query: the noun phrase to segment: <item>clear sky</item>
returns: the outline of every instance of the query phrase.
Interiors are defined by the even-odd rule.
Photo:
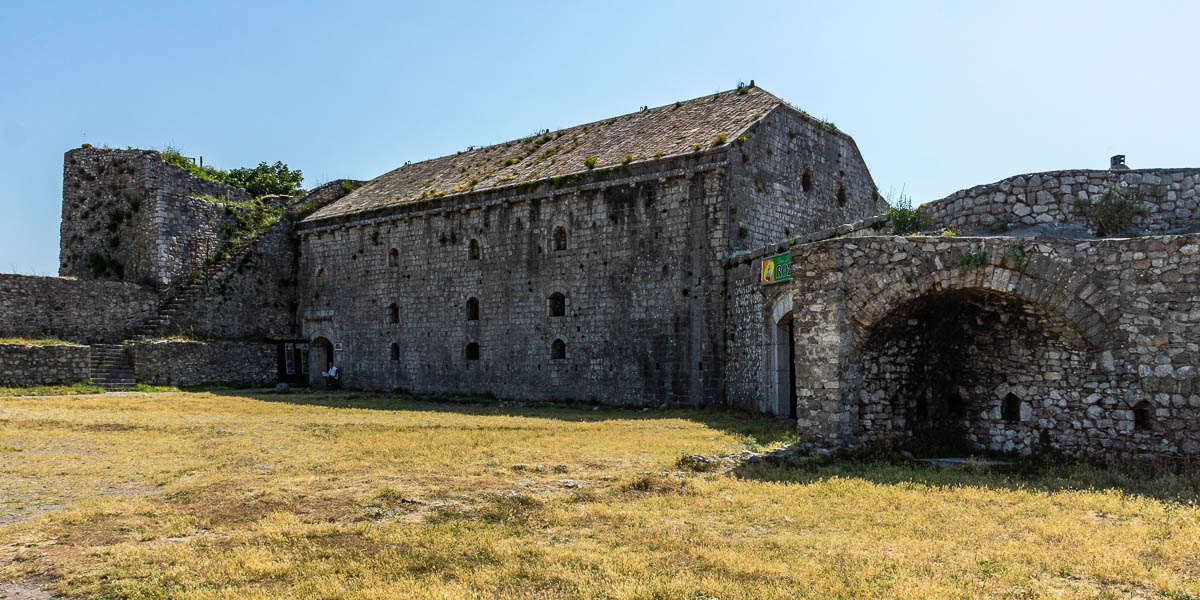
[[[904,189],[917,203],[1019,173],[1069,168],[1106,168],[1110,154],[1124,153],[1133,168],[1200,166],[1200,2],[744,2],[740,1],[480,3],[204,2],[10,2],[0,13],[0,272],[56,274],[63,152],[84,143],[160,149],[168,143],[223,169],[281,160],[306,174],[305,187],[341,177],[369,179],[402,164],[465,149],[703,95],[754,79],[759,86],[854,136],[881,191]]]

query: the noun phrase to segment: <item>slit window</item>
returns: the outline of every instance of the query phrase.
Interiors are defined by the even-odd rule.
[[[1149,431],[1153,429],[1152,416],[1152,408],[1149,402],[1143,400],[1133,407],[1134,427],[1135,431]]]
[[[836,195],[837,201],[839,205],[845,205],[847,201],[847,193],[843,184],[839,183],[837,188]]]
[[[470,260],[479,260],[481,257],[481,250],[480,245],[477,239],[472,239],[469,243],[469,247],[468,252]]]
[[[551,360],[565,360],[566,348],[565,342],[561,339],[556,339],[552,342],[551,349]]]
[[[553,235],[553,247],[555,251],[563,251],[567,249],[567,234],[565,228],[560,226],[555,229]]]
[[[549,304],[550,316],[555,317],[565,316],[565,295],[556,292],[549,297]]]
[[[479,301],[475,298],[469,298],[466,305],[467,309],[467,313],[466,317],[468,321],[478,321],[480,317],[480,310]]]
[[[399,305],[394,303],[389,306],[389,312],[388,319],[390,324],[395,324],[399,323]]]
[[[476,361],[480,360],[480,349],[478,343],[468,343],[464,350],[464,359],[468,361]]]
[[[400,349],[397,343],[392,343],[390,347],[390,360],[394,361],[398,361],[400,357]]]
[[[389,267],[399,267],[399,252],[397,248],[392,248],[389,253]]]
[[[1001,409],[1001,416],[1004,421],[1010,423],[1016,423],[1021,421],[1021,399],[1017,396],[1010,393],[1003,398]]]
[[[811,169],[805,168],[801,178],[801,184],[803,192],[808,192],[811,190],[813,183],[813,178]]]

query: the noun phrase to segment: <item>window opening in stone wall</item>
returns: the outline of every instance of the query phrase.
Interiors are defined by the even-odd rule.
[[[309,344],[298,344],[297,346],[301,353],[301,360],[300,364],[301,368],[301,373],[307,375],[309,372]]]
[[[802,189],[804,192],[808,192],[811,190],[813,183],[813,178],[811,170],[806,167],[802,175],[801,182]]]
[[[837,189],[836,195],[838,204],[841,205],[845,205],[847,201],[847,194],[845,188],[843,184],[839,183]]]
[[[285,355],[285,366],[286,374],[291,375],[295,374],[295,366],[294,349],[295,347],[293,343],[285,343],[285,347],[284,351]]]
[[[550,316],[554,317],[565,316],[565,295],[556,292],[550,296],[549,301]]]
[[[567,234],[565,228],[560,226],[555,229],[553,235],[553,247],[555,251],[562,251],[567,249]]]
[[[389,253],[389,266],[395,267],[399,266],[399,252],[397,248],[392,248]]]
[[[399,306],[394,303],[389,306],[389,323],[394,324],[399,323]]]
[[[470,343],[465,347],[464,354],[465,360],[472,361],[476,361],[480,359],[480,349],[478,343]]]
[[[1014,394],[1010,393],[1003,398],[1001,410],[1001,417],[1005,422],[1014,423],[1021,421],[1021,399]]]
[[[1152,407],[1148,401],[1143,400],[1133,407],[1134,427],[1135,431],[1148,431],[1152,429]]]
[[[560,339],[556,339],[552,342],[551,351],[551,360],[561,360],[565,359],[565,342]]]
[[[318,285],[323,286],[325,283],[326,273],[324,269],[320,268],[317,273],[317,281]]]
[[[479,321],[480,315],[479,301],[475,298],[470,298],[467,302],[467,321]]]
[[[390,347],[390,360],[394,361],[398,361],[400,357],[400,349],[397,343],[392,343]]]
[[[477,260],[481,258],[481,253],[479,241],[475,239],[471,239],[469,243],[469,260]]]

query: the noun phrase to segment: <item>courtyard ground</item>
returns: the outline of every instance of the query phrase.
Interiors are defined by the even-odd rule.
[[[714,455],[785,444],[792,434],[784,423],[725,411],[634,410],[508,406],[497,403],[429,402],[401,396],[201,393],[0,397],[0,583],[0,592],[19,597],[44,584],[63,594],[102,598],[794,598],[1069,597],[1200,598],[1200,475],[1103,471],[1084,466],[1033,466],[1013,472],[950,469],[862,458],[827,460],[797,468],[752,464],[701,472],[679,468],[682,455]]]

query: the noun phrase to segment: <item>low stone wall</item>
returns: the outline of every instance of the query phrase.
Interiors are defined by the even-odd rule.
[[[158,295],[154,290],[131,283],[5,274],[0,276],[0,337],[53,338],[83,342],[112,342],[120,340],[157,309]]]
[[[129,345],[135,377],[139,382],[154,385],[167,385],[186,386],[206,384],[274,385],[277,377],[277,351],[274,343],[214,341],[210,342],[169,340],[136,342]]]
[[[87,383],[90,375],[90,347],[81,345],[36,346],[0,344],[0,386],[22,387],[41,385]]]
[[[966,233],[1002,233],[1009,227],[1040,225],[1074,225],[1094,230],[1094,225],[1089,221],[1087,208],[1103,198],[1107,190],[1115,188],[1129,195],[1137,195],[1142,205],[1142,214],[1133,219],[1133,227],[1144,232],[1162,233],[1189,227],[1200,222],[1200,169],[1142,169],[1138,170],[1066,170],[1014,176],[991,184],[972,187],[920,207],[921,214],[926,215],[932,228],[955,227]]]

